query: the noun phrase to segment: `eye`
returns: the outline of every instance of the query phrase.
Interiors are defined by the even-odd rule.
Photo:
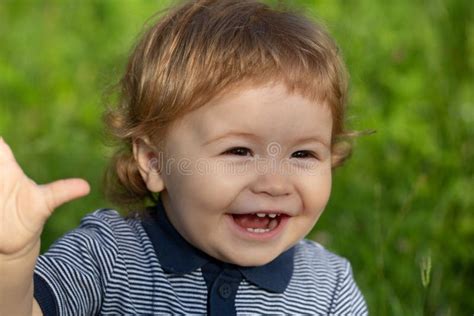
[[[297,156],[294,158],[313,158],[318,159],[317,155],[314,152],[306,150],[301,150],[303,151],[298,151],[293,154],[293,156]]]
[[[224,152],[223,154],[229,154],[241,156],[247,156],[247,153],[251,153],[251,150],[247,148],[243,147],[234,147]]]

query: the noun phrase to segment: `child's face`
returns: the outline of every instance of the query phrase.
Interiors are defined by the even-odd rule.
[[[223,261],[245,266],[256,266],[268,263],[303,238],[311,229],[327,204],[331,187],[331,155],[330,151],[332,120],[329,108],[306,99],[299,95],[289,95],[283,85],[248,88],[227,94],[184,116],[172,129],[163,153],[164,165],[160,175],[150,174],[146,179],[150,189],[158,190],[152,184],[162,181],[164,189],[161,194],[168,217],[174,226],[187,241],[208,254]],[[254,213],[280,213],[275,219],[268,216],[261,218]],[[230,152],[235,147],[242,148]],[[231,132],[236,134],[224,137]],[[161,180],[153,179],[161,176]]]

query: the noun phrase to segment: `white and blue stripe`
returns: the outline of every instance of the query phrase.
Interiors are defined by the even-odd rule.
[[[159,259],[173,255],[165,253],[158,255],[153,243],[140,218],[123,218],[115,210],[101,209],[83,218],[79,227],[62,237],[44,254],[39,257],[35,269],[35,296],[45,315],[146,314],[207,314],[208,291],[201,267],[185,273],[171,273],[163,267]],[[281,293],[264,289],[257,285],[259,281],[243,278],[238,287],[235,297],[235,309],[238,315],[263,314],[358,315],[367,315],[367,309],[364,299],[353,278],[350,264],[347,260],[328,251],[314,241],[302,240],[293,249],[293,268],[291,278]]]

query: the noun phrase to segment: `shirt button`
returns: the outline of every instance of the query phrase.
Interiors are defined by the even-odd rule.
[[[226,283],[223,283],[219,288],[219,293],[222,298],[226,299],[230,297],[232,293],[232,289],[230,285]]]

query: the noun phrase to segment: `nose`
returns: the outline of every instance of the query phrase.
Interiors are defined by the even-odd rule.
[[[291,188],[292,184],[290,182],[288,178],[278,173],[268,173],[266,174],[258,175],[256,180],[252,184],[251,189],[253,193],[258,194],[263,194],[261,193],[267,194],[271,196],[285,196],[291,194]]]

